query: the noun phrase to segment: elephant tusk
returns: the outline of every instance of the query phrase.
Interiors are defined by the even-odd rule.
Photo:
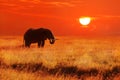
[[[56,39],[50,39],[50,43],[53,44],[54,44],[55,40]]]
[[[60,39],[56,39],[54,40],[58,40]]]

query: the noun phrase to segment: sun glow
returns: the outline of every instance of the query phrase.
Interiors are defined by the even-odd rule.
[[[83,17],[79,18],[80,25],[81,24],[84,26],[86,26],[90,23],[91,19],[90,17]]]

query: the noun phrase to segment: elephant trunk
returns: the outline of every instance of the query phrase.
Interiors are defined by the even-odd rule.
[[[56,39],[50,39],[50,44],[54,44],[55,40]]]

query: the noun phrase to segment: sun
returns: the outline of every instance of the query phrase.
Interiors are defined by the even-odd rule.
[[[87,26],[89,23],[90,25],[91,19],[90,17],[83,17],[79,18],[80,25],[81,23],[83,26]]]

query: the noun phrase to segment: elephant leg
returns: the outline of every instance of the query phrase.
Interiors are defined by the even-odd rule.
[[[25,41],[25,47],[30,47],[30,45],[31,43],[27,41]]]
[[[25,47],[27,47],[27,43],[25,43]]]
[[[31,43],[29,43],[25,46],[28,47],[30,48]]]
[[[38,42],[38,47],[42,46],[41,45],[41,41]]]
[[[41,47],[44,47],[45,41],[46,40],[42,40],[41,43]]]
[[[29,43],[28,46],[30,48],[31,43]]]

